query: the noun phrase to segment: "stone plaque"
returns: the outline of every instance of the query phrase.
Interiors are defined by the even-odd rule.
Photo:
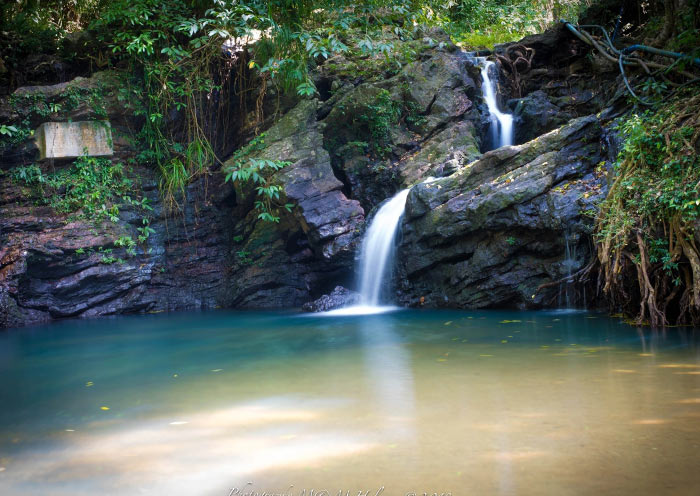
[[[111,127],[109,121],[82,121],[80,122],[47,122],[40,125],[35,132],[35,139],[40,152],[40,159],[55,158],[74,158],[85,155],[92,156],[112,156],[113,152]]]

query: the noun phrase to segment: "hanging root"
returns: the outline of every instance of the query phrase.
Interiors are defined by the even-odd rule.
[[[686,93],[686,98],[676,98],[667,108],[644,118],[630,117],[622,132],[629,131],[628,140],[618,159],[615,178],[611,185],[606,200],[601,204],[595,227],[597,258],[599,269],[598,285],[612,309],[636,316],[635,323],[655,326],[680,325],[697,325],[700,321],[700,253],[695,237],[694,228],[700,213],[700,162],[698,155],[700,144],[700,93]]]

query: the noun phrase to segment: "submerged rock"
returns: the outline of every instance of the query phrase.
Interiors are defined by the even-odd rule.
[[[356,304],[360,301],[360,294],[356,292],[340,286],[336,286],[330,294],[325,295],[314,301],[306,303],[302,306],[302,310],[309,312],[323,312]]]

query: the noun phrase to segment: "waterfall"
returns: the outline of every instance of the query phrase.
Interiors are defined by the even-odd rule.
[[[481,65],[482,87],[483,95],[489,111],[491,122],[490,131],[494,148],[513,144],[513,115],[501,112],[498,106],[497,97],[497,88],[496,84],[497,76],[496,66],[494,62],[486,60],[485,58],[477,57],[477,62]],[[493,80],[491,77],[493,73]]]
[[[365,235],[361,252],[361,263],[360,267],[361,281],[360,287],[361,305],[372,307],[379,307],[381,289],[388,263],[393,257],[393,243],[398,225],[404,211],[406,199],[410,189],[406,189],[401,191],[393,197],[380,208],[374,217]]]
[[[572,251],[570,240],[571,236],[567,229],[564,233],[565,245],[565,251],[563,263],[563,266],[566,272],[566,279],[559,285],[558,304],[559,308],[572,309],[572,294],[573,289],[572,284],[572,268],[576,263],[576,247],[575,243]]]
[[[358,305],[351,306],[325,312],[326,315],[362,315],[386,312],[396,308],[395,306],[381,306],[381,293],[386,274],[390,271],[393,266],[394,240],[399,223],[404,213],[406,200],[410,187],[401,191],[379,208],[365,234],[361,250],[360,263],[360,301]]]

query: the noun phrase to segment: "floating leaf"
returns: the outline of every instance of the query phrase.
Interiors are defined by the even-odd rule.
[[[452,324],[452,321],[448,321],[443,324],[446,325],[446,326]]]
[[[91,387],[95,384],[91,381],[87,381],[89,382],[86,382],[85,387]]]
[[[101,406],[100,409],[104,411],[106,411],[110,410],[110,408],[106,406]]]
[[[504,324],[514,323],[518,323],[523,322],[520,320],[504,320],[499,322],[499,323]]]

